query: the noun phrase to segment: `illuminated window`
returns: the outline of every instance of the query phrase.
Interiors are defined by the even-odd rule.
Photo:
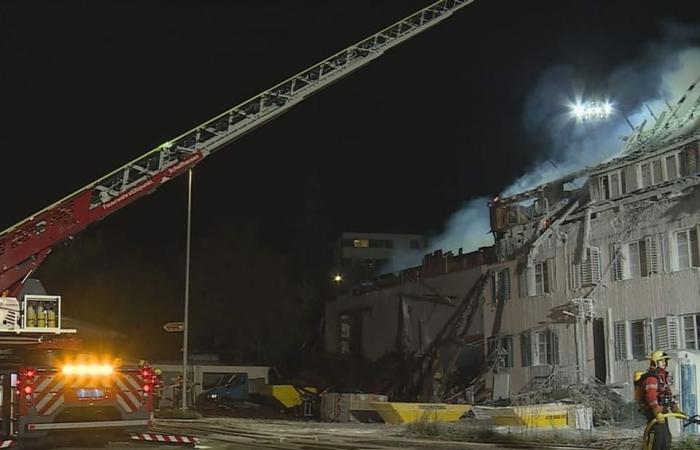
[[[356,248],[369,248],[369,240],[367,239],[354,239],[353,242],[353,247]]]

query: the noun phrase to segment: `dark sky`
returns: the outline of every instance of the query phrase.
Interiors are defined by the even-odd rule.
[[[583,81],[594,84],[620,63],[633,58],[661,36],[663,23],[699,24],[698,1],[649,2],[623,1],[526,1],[478,0],[446,21],[399,46],[366,67],[326,89],[202,163],[195,172],[195,239],[217,229],[234,229],[244,222],[258,224],[276,247],[290,246],[290,224],[303,224],[311,216],[324,221],[319,239],[331,240],[341,230],[436,232],[452,212],[472,197],[499,192],[549,150],[523,132],[523,103],[545,69],[557,64],[570,64]],[[0,136],[4,209],[0,223],[6,227],[169,139],[430,3],[424,0],[185,1],[20,1],[0,2]],[[87,234],[109,241],[113,236],[124,254],[138,254],[155,266],[183,245],[185,184],[181,178],[92,228]]]

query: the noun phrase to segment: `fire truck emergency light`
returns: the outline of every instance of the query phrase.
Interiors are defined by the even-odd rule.
[[[114,370],[112,366],[108,364],[81,364],[75,365],[71,364],[67,364],[62,367],[62,373],[68,376],[72,375],[81,376],[93,375],[92,376],[100,375],[104,376],[112,374]]]

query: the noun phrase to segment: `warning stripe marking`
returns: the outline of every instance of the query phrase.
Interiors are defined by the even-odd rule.
[[[134,434],[131,434],[131,439],[134,440],[146,441],[161,442],[175,443],[188,444],[196,444],[200,441],[198,437],[181,435],[170,435],[154,433],[138,433]]]
[[[119,389],[116,394],[118,402],[126,412],[134,412],[142,405],[138,399],[139,394],[131,391],[123,381],[121,377],[115,378],[115,383]]]
[[[61,396],[58,396],[56,401],[47,409],[45,415],[49,415],[53,414],[56,410],[58,408],[63,404],[65,400],[63,395],[59,395]]]
[[[35,398],[35,407],[36,411],[40,414],[44,414],[44,410],[48,405],[50,403],[58,397],[59,392],[62,398],[62,394],[60,391],[63,387],[65,383],[57,378],[55,382]]]
[[[35,392],[42,392],[48,385],[52,381],[53,377],[49,376],[43,376],[45,377],[40,377],[40,383],[36,384],[35,387]]]

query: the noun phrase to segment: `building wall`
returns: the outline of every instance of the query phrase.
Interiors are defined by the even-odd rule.
[[[560,311],[575,298],[592,298],[594,318],[603,321],[602,349],[605,353],[605,382],[616,384],[627,384],[624,394],[630,397],[632,372],[647,367],[645,356],[655,348],[684,346],[683,316],[700,312],[700,260],[694,263],[695,267],[679,269],[679,238],[675,232],[688,229],[696,238],[688,237],[689,253],[700,252],[697,238],[700,234],[700,197],[697,177],[686,177],[616,200],[592,202],[573,215],[538,246],[533,259],[534,265],[548,261],[551,292],[528,296],[528,285],[532,295],[533,267],[527,268],[527,249],[523,243],[513,246],[522,248],[519,259],[514,258],[489,267],[493,272],[510,267],[512,298],[504,303],[500,337],[513,336],[513,367],[504,369],[511,372],[511,393],[521,390],[536,377],[552,372],[552,364],[539,364],[523,368],[523,352],[518,342],[520,333],[540,331],[547,328],[557,331],[559,338],[559,370],[566,371],[577,366],[577,351],[585,354],[585,375],[596,375],[593,322],[582,325],[581,337],[586,346],[582,350],[577,347],[575,320]],[[581,265],[587,248],[599,249],[600,282],[581,287]],[[496,281],[492,279],[484,311],[485,338],[489,338],[496,314],[494,287]],[[659,273],[633,274],[632,261],[637,261],[649,271],[652,257],[649,248],[653,240],[654,265]],[[636,258],[629,245],[638,246],[640,241],[645,241],[644,260]],[[673,322],[678,335],[675,345],[663,336],[672,328],[666,321]],[[634,338],[631,327],[634,322],[638,333]],[[537,346],[532,342],[531,353],[537,354]],[[621,254],[614,262],[614,256],[619,246]]]
[[[420,295],[430,295],[434,293],[424,286],[428,285],[444,296],[456,297],[455,303],[461,301],[482,273],[483,268],[479,267],[434,277],[420,282],[406,283],[393,287],[357,295],[345,295],[327,304],[325,314],[325,346],[329,353],[340,353],[340,328],[339,317],[343,314],[351,313],[361,315],[361,355],[369,359],[375,360],[389,353],[396,351],[402,312],[399,307],[400,303],[399,294]],[[427,348],[445,323],[454,312],[455,307],[415,299],[410,297],[404,297],[410,323],[403,339],[411,353]],[[468,334],[479,336],[483,335],[482,313],[478,310]]]

